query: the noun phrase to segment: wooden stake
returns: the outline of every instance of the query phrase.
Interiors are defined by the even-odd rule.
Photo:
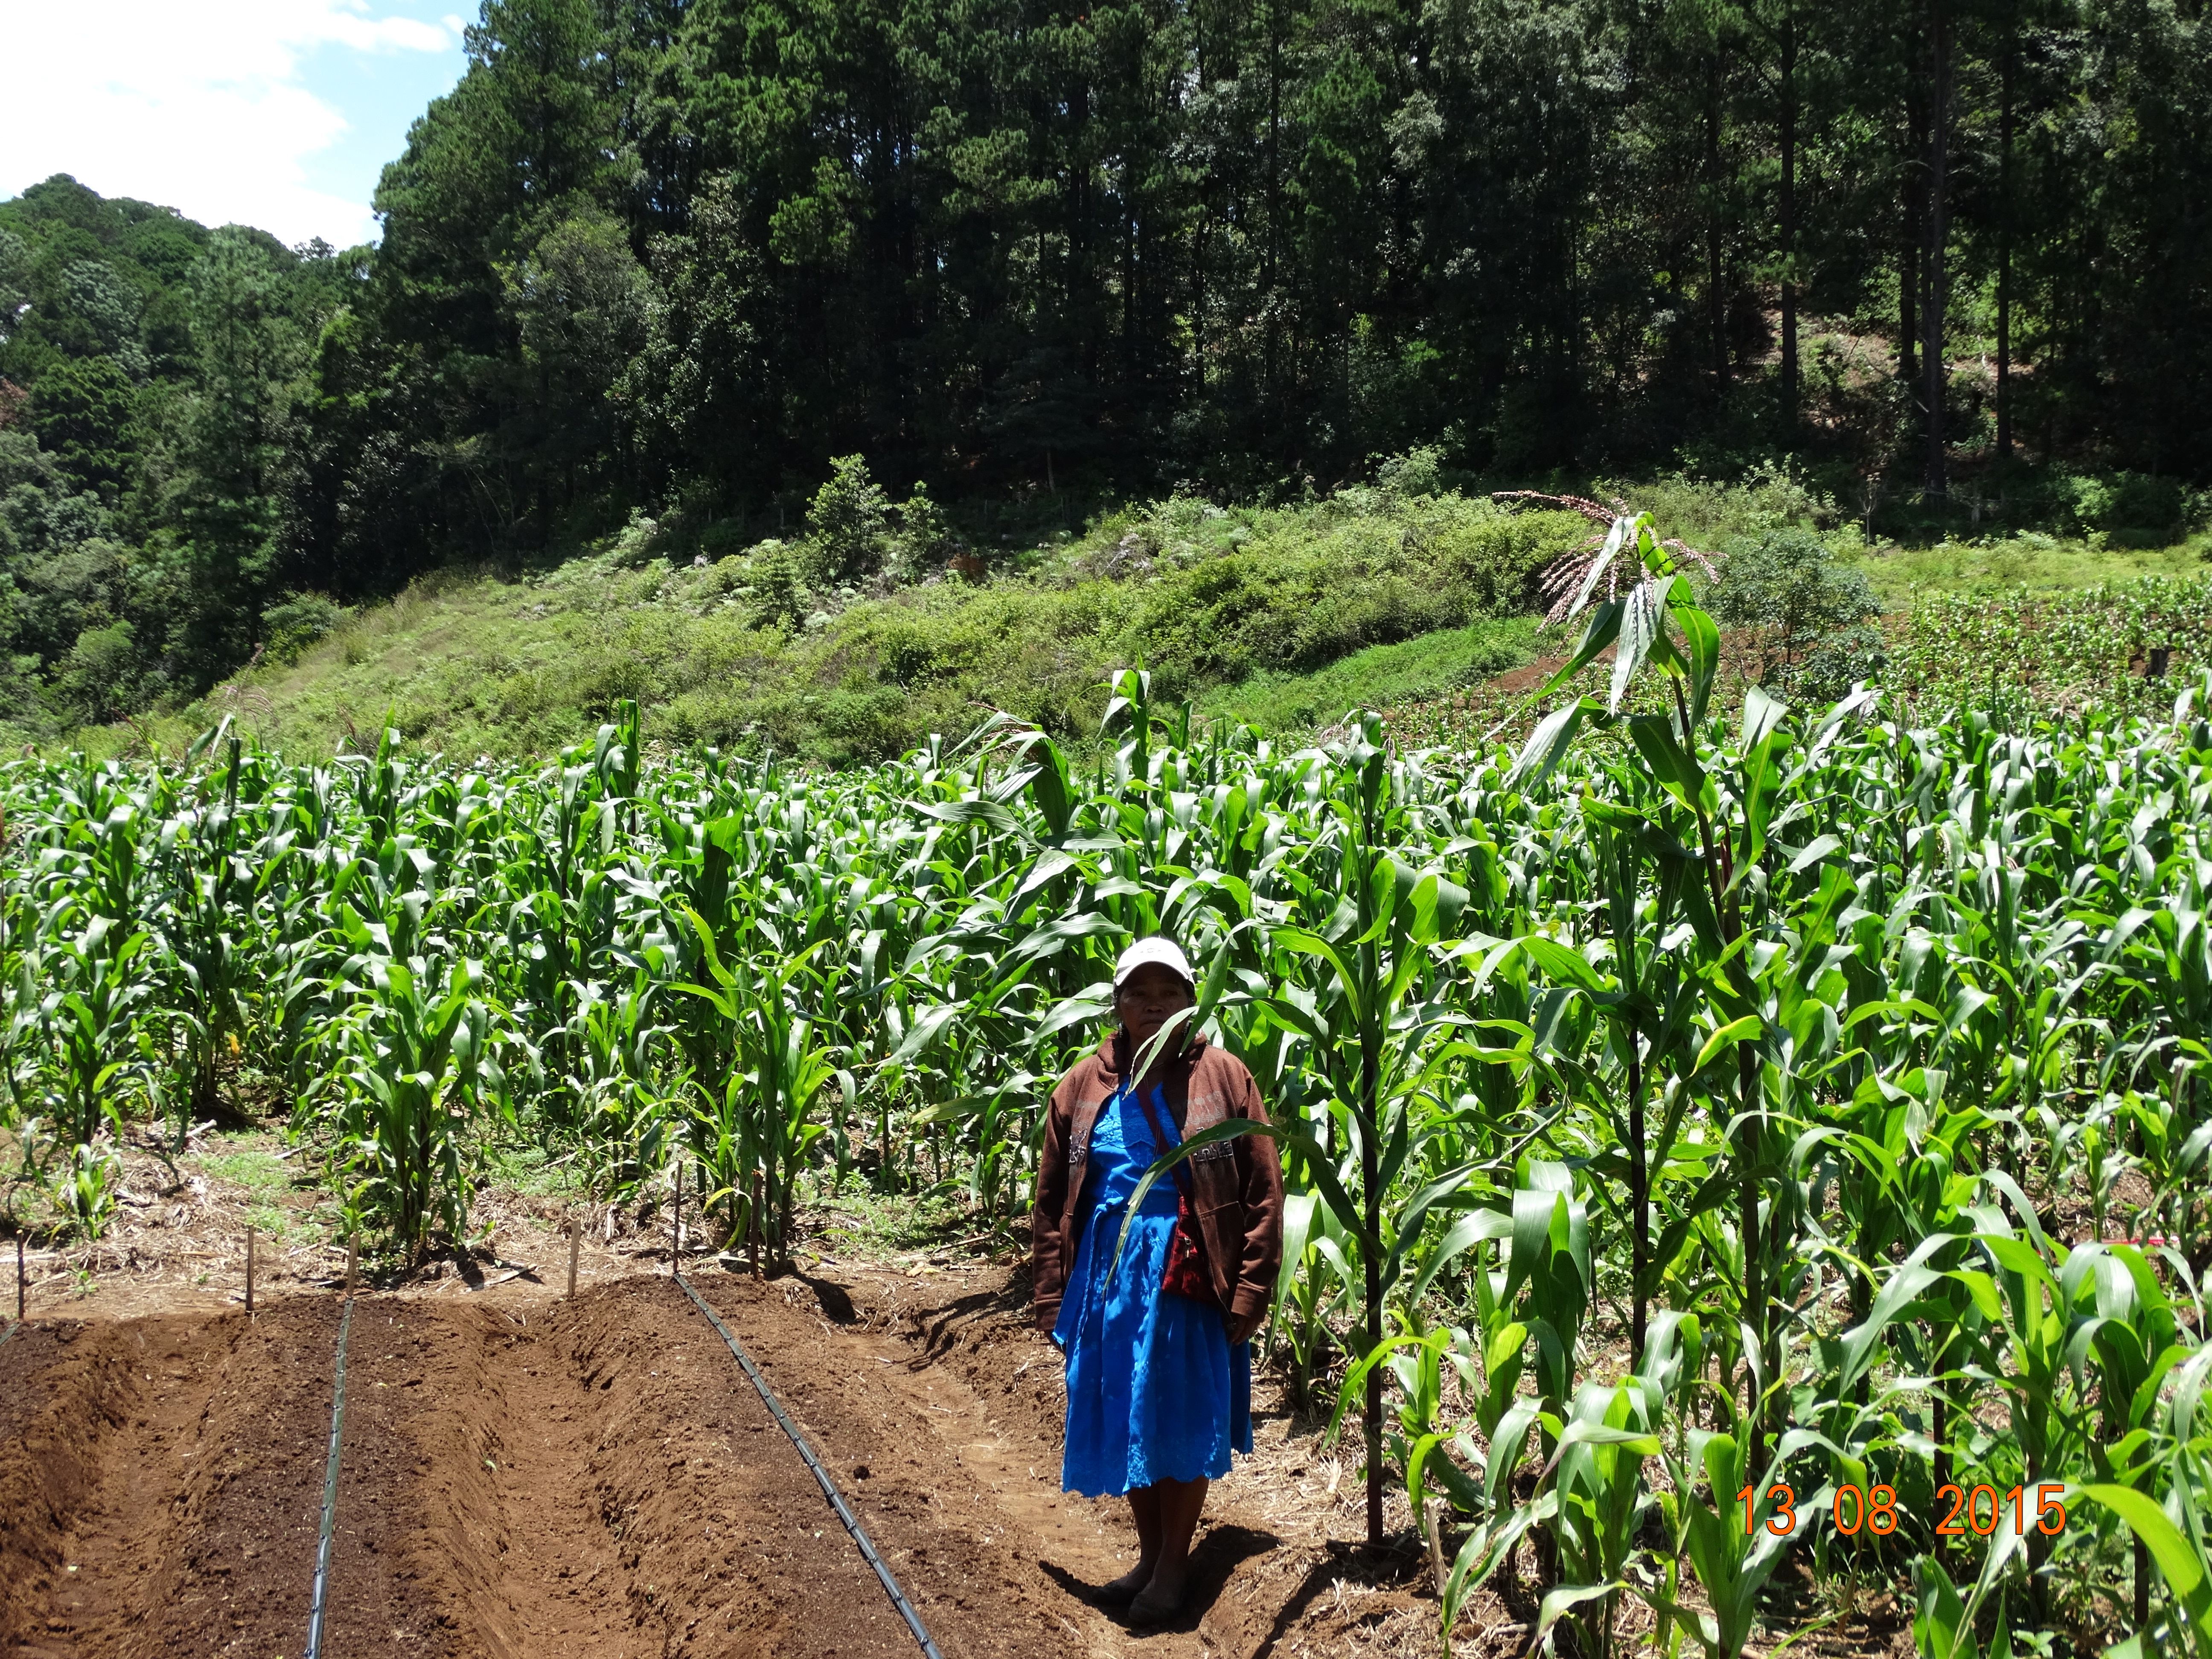
[[[675,1168],[672,1207],[672,1277],[678,1273],[682,1237],[682,1202],[684,1179],[684,1167],[679,1159]]]
[[[349,1298],[355,1292],[358,1254],[357,1239],[349,1237],[348,1261],[345,1286],[345,1294]]]
[[[1449,1574],[1443,1561],[1440,1546],[1439,1526],[1437,1513],[1430,1505],[1425,1492],[1421,1496],[1419,1518],[1439,1598],[1443,1599],[1449,1583]]]
[[[257,1235],[254,1228],[249,1225],[246,1230],[246,1251],[245,1305],[246,1313],[251,1316],[254,1310],[254,1302]]]
[[[567,1292],[567,1297],[573,1299],[576,1292],[578,1261],[581,1228],[577,1218],[572,1214],[570,1218]]]
[[[27,1284],[24,1260],[24,1244],[20,1234],[15,1243],[17,1291],[17,1322],[21,1322],[26,1316]]]

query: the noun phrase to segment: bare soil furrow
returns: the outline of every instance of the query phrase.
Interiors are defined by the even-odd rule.
[[[0,1551],[10,1589],[5,1631],[15,1651],[27,1656],[276,1653],[298,1647],[305,1627],[319,1510],[339,1305],[331,1299],[301,1299],[271,1307],[260,1318],[167,1316],[88,1325],[39,1380],[46,1395],[0,1452]]]
[[[453,1659],[907,1659],[915,1640],[713,1326],[665,1275],[629,1275],[577,1296],[439,1291],[362,1296],[355,1304],[325,1653]],[[706,1270],[694,1281],[734,1330],[832,1472],[949,1659],[1122,1655],[1180,1659],[1297,1651],[1328,1625],[1352,1634],[1383,1608],[1404,1629],[1405,1598],[1251,1506],[1239,1480],[1224,1486],[1200,1540],[1190,1612],[1161,1630],[1133,1632],[1095,1595],[1133,1559],[1126,1509],[1058,1491],[1058,1357],[1028,1329],[1006,1289],[975,1289],[909,1308],[896,1281],[740,1278]],[[338,1297],[273,1301],[252,1320],[237,1311],[37,1323],[0,1350],[0,1656],[40,1659],[297,1654],[304,1644],[327,1438]],[[1262,1437],[1279,1447],[1288,1424],[1271,1420]]]

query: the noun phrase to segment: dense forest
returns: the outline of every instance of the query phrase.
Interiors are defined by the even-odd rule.
[[[0,205],[0,548],[9,703],[58,722],[118,717],[319,630],[334,608],[446,562],[514,558],[619,527],[634,510],[738,538],[769,530],[850,453],[902,490],[920,481],[955,513],[1025,500],[1069,518],[1120,491],[1283,498],[1364,474],[1377,456],[1431,444],[1465,477],[1504,482],[1682,466],[1717,473],[1793,455],[1854,510],[1923,525],[2072,514],[2075,527],[2167,529],[2208,468],[2198,435],[2212,392],[2212,38],[2197,5],[2161,0],[1164,0],[1078,9],[1003,0],[486,0],[461,82],[422,116],[378,189],[379,246],[300,249],[52,179]]]

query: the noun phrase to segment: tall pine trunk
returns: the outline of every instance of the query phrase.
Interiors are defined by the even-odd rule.
[[[1898,375],[1917,406],[1922,394],[1918,367],[1920,252],[1924,236],[1926,118],[1924,101],[1916,73],[1910,80],[1906,100],[1906,155],[1902,172],[1902,213],[1899,278],[1899,301]]]
[[[1779,39],[1780,125],[1780,234],[1783,268],[1781,288],[1781,410],[1785,433],[1794,437],[1800,414],[1800,383],[1797,329],[1797,287],[1795,264],[1796,219],[1796,182],[1797,100],[1795,70],[1797,47],[1794,6],[1784,9]]]
[[[2011,252],[2013,209],[2012,189],[2014,52],[2009,17],[2007,39],[2000,65],[2000,137],[1998,198],[1998,248],[1996,280],[1996,453],[2000,461],[2010,460],[2013,448],[2010,386],[2011,343]]]
[[[1276,395],[1278,317],[1280,307],[1275,303],[1279,269],[1281,203],[1279,155],[1280,124],[1281,24],[1279,4],[1270,0],[1268,20],[1268,130],[1267,143],[1267,228],[1262,302],[1265,311],[1264,365],[1268,396]]]
[[[1948,219],[1947,188],[1949,86],[1949,24],[1943,0],[1930,0],[1929,35],[1930,72],[1927,232],[1923,358],[1927,410],[1925,486],[1928,495],[1940,503],[1948,493],[1944,409],[1948,373],[1945,358]]]
[[[1708,63],[1705,170],[1708,195],[1707,232],[1707,297],[1716,397],[1725,397],[1730,380],[1730,356],[1727,330],[1727,301],[1724,283],[1723,227],[1723,211],[1725,195],[1722,149],[1725,44],[1717,36]]]

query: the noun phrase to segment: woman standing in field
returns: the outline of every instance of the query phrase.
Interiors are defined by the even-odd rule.
[[[1280,1259],[1283,1196],[1279,1163],[1270,1137],[1246,1133],[1206,1145],[1152,1187],[1131,1221],[1117,1267],[1114,1255],[1137,1184],[1163,1150],[1231,1117],[1268,1121],[1255,1082],[1243,1063],[1193,1032],[1171,1035],[1139,1079],[1130,1074],[1148,1042],[1196,999],[1190,965],[1173,940],[1157,937],[1133,944],[1118,961],[1114,981],[1119,1029],[1054,1091],[1041,1157],[1032,1229],[1036,1318],[1066,1354],[1067,1406],[1063,1488],[1091,1496],[1127,1495],[1140,1542],[1139,1564],[1104,1589],[1141,1621],[1170,1616],[1183,1601],[1188,1548],[1211,1480],[1229,1473],[1231,1450],[1251,1452],[1249,1339],[1263,1323]]]

